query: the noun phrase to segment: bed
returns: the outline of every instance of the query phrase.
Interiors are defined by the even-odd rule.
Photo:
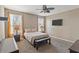
[[[48,34],[46,33],[36,32],[32,32],[26,33],[25,31],[24,35],[25,39],[27,39],[38,51],[38,48],[39,46],[45,44],[43,43],[47,43],[51,44],[50,40],[51,42],[51,40]]]

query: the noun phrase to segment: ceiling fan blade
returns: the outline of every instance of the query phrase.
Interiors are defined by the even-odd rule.
[[[52,10],[56,8],[47,8],[48,10]]]
[[[41,13],[50,13],[50,10],[56,9],[52,7],[47,8],[47,6],[45,5],[43,5],[42,9],[35,9],[37,10],[41,10],[40,14]]]
[[[49,10],[45,10],[42,12],[46,13],[50,13],[50,11]]]
[[[41,11],[40,13],[44,12],[45,11]]]
[[[48,10],[45,12],[50,13],[50,11]]]

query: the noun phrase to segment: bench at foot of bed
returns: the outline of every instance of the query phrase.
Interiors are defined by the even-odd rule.
[[[51,44],[51,39],[49,38],[45,38],[41,39],[38,39],[34,40],[34,45],[33,45],[38,51],[39,46],[43,45],[48,43]]]

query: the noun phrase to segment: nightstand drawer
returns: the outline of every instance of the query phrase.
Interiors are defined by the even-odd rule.
[[[20,35],[14,35],[14,37],[16,42],[20,41]]]

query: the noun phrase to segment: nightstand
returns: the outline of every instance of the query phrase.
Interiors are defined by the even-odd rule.
[[[20,41],[20,35],[18,34],[19,35],[14,35],[15,41],[18,42]]]

